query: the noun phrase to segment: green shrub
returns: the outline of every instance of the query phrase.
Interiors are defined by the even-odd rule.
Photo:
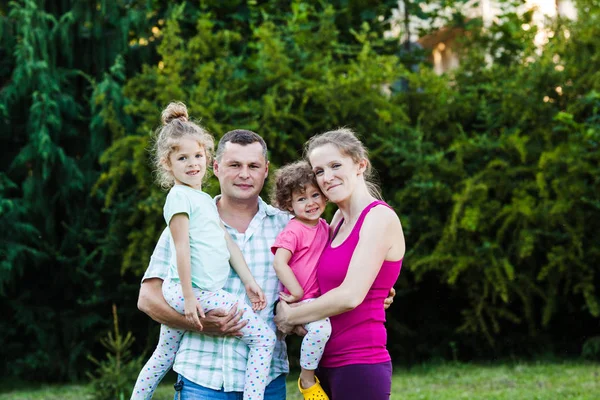
[[[595,361],[600,361],[600,336],[595,336],[586,340],[583,345],[581,355],[583,358]]]
[[[89,354],[88,359],[94,363],[97,367],[95,375],[88,373],[93,389],[93,398],[96,400],[120,400],[129,398],[136,379],[142,367],[145,355],[144,354],[137,358],[131,358],[130,348],[135,339],[129,331],[124,337],[119,331],[118,319],[116,306],[113,303],[113,316],[114,332],[109,332],[106,337],[101,339],[100,343],[110,352],[106,353],[106,360],[99,361]]]

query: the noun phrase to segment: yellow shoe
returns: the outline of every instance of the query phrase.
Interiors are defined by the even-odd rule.
[[[321,386],[319,381],[317,377],[315,377],[316,383],[310,387],[306,389],[301,388],[300,379],[298,379],[298,387],[300,391],[303,395],[305,400],[329,400],[327,395]]]

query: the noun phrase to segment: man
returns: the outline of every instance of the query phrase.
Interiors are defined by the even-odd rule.
[[[173,368],[179,375],[177,388],[181,388],[181,399],[242,399],[248,347],[235,337],[244,323],[234,307],[229,313],[223,311],[210,312],[201,321],[204,328],[202,333],[194,332],[195,328],[188,323],[183,315],[179,314],[168,305],[162,295],[162,282],[165,278],[170,255],[168,230],[164,231],[158,242],[141,286],[138,307],[156,321],[173,327],[188,330],[182,340]],[[235,130],[225,134],[219,143],[213,167],[220,184],[221,194],[215,199],[220,216],[228,231],[240,248],[253,275],[265,294],[268,306],[258,314],[275,330],[273,319],[273,306],[278,297],[279,283],[275,273],[270,246],[289,220],[289,216],[265,203],[259,196],[268,175],[267,149],[264,140],[254,132],[243,130]],[[276,345],[269,377],[271,381],[265,392],[265,400],[282,400],[286,398],[285,376],[289,371],[285,341],[280,337]],[[224,289],[241,298],[245,297],[244,285],[232,269]]]
[[[228,312],[221,310],[210,311],[202,320],[203,330],[200,334],[186,319],[167,304],[162,295],[162,283],[166,276],[170,256],[168,228],[161,236],[152,256],[150,264],[142,281],[137,307],[157,322],[188,331],[183,338],[175,360],[174,369],[179,375],[177,389],[181,396],[180,400],[192,399],[196,400],[213,399],[242,400],[246,362],[248,350],[245,344],[234,336],[240,335],[239,330],[245,323],[235,307]],[[270,248],[278,234],[286,225],[290,218],[288,214],[266,204],[259,196],[268,175],[267,149],[264,140],[254,132],[243,130],[234,130],[225,134],[219,143],[213,167],[220,184],[221,192],[215,199],[220,216],[228,231],[241,250],[250,270],[266,296],[267,307],[259,313],[275,331],[273,305],[278,298],[279,284],[273,265],[273,258]],[[271,381],[265,392],[265,400],[284,400],[286,396],[285,378],[289,370],[285,341],[280,337],[276,344],[269,377]],[[245,291],[242,282],[232,270],[224,289],[244,299]],[[395,292],[391,292],[391,296],[386,300],[386,309],[392,303]]]

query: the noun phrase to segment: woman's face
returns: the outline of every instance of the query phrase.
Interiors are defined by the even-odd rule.
[[[323,194],[332,202],[338,203],[350,197],[355,189],[358,178],[364,171],[366,163],[355,163],[351,157],[342,153],[334,144],[326,144],[312,150],[309,155],[309,160]]]

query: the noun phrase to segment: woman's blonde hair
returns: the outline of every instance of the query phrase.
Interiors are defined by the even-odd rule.
[[[154,163],[156,168],[157,182],[162,188],[167,189],[171,188],[174,184],[174,179],[170,171],[166,169],[165,164],[169,163],[170,154],[178,148],[178,143],[180,139],[186,136],[193,136],[204,149],[206,154],[207,162],[207,169],[210,164],[214,148],[214,138],[207,130],[197,123],[189,120],[186,104],[180,102],[171,102],[161,113],[162,126],[155,131],[155,139],[153,148],[154,152]]]
[[[309,157],[311,152],[315,149],[328,144],[334,145],[342,154],[351,158],[355,163],[359,163],[362,159],[366,160],[367,165],[363,174],[368,191],[370,195],[378,199],[382,199],[381,192],[379,187],[376,182],[375,174],[368,156],[368,151],[352,130],[348,128],[341,128],[330,131],[311,137],[306,143],[304,147],[304,158],[310,163]]]

